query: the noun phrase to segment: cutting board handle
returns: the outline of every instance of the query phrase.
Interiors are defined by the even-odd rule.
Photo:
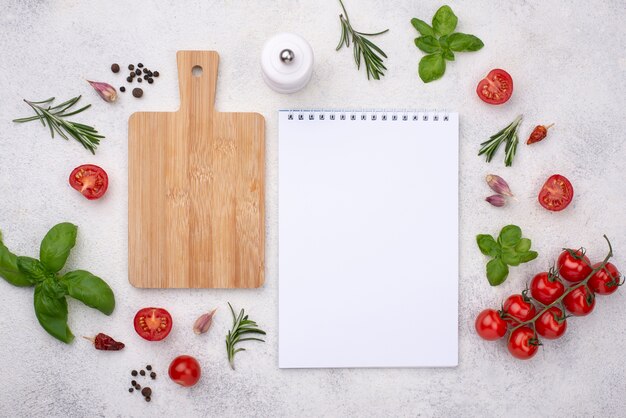
[[[219,54],[215,51],[177,51],[177,57],[178,73],[181,105],[180,106],[180,112],[193,113],[200,112],[200,114],[214,111],[214,107],[219,59]]]

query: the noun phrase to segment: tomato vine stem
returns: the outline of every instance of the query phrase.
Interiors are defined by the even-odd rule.
[[[604,238],[607,242],[609,250],[606,256],[602,262],[598,267],[594,268],[584,258],[582,259],[592,270],[590,274],[585,279],[578,283],[569,287],[560,297],[548,305],[542,304],[531,296],[527,296],[531,301],[539,305],[543,306],[534,317],[526,321],[522,321],[508,314],[503,315],[505,319],[514,319],[518,324],[510,330],[509,340],[514,331],[524,326],[530,325],[534,328],[535,321],[537,320],[546,312],[551,308],[557,306],[562,308],[562,302],[565,297],[574,290],[584,286],[589,290],[589,294],[593,294],[587,283],[595,274],[597,272],[604,269],[610,258],[613,257],[613,251],[612,246],[607,236],[603,235]]]

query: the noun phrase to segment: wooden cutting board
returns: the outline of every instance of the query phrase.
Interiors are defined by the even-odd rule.
[[[181,105],[177,112],[136,112],[129,118],[129,280],[133,286],[147,288],[254,288],[264,283],[264,194],[265,124],[263,116],[257,113],[224,113],[216,111],[214,105],[219,57],[215,51],[178,51],[177,56]]]

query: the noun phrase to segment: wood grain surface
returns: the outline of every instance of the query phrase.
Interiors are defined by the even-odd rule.
[[[219,56],[215,51],[178,51],[177,56],[181,104],[177,112],[137,112],[129,118],[129,280],[135,287],[156,288],[254,288],[264,283],[264,196],[265,124],[263,116],[257,113],[218,113],[214,107]]]

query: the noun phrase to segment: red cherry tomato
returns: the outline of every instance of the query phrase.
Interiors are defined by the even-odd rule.
[[[515,357],[522,360],[526,360],[532,358],[537,353],[539,342],[535,333],[529,326],[523,326],[512,332],[507,345],[509,352]]]
[[[182,386],[187,387],[193,386],[200,380],[201,374],[201,369],[197,360],[189,355],[182,355],[175,358],[171,363],[169,367],[169,376],[174,382]]]
[[[480,99],[489,104],[499,105],[504,103],[509,100],[513,92],[513,81],[511,76],[505,71],[501,69],[492,69],[486,77],[479,82],[476,91]]]
[[[545,305],[549,305],[561,296],[562,296],[565,290],[563,283],[559,280],[557,276],[546,272],[543,272],[538,274],[532,279],[530,287],[531,295],[536,300]]]
[[[570,313],[576,316],[584,316],[590,313],[593,309],[595,305],[595,296],[592,292],[588,291],[586,286],[579,286],[571,291],[568,295],[564,297],[563,302],[564,306]]]
[[[535,322],[535,328],[537,333],[543,337],[549,339],[556,339],[562,336],[565,332],[567,327],[567,323],[562,310],[556,306],[553,306],[543,313]]]
[[[577,283],[588,277],[592,272],[591,264],[588,257],[580,250],[565,250],[558,256],[557,264],[559,275],[566,280],[573,283]]]
[[[505,318],[508,323],[513,326],[517,325],[521,322],[530,320],[536,313],[536,309],[534,305],[520,294],[515,294],[508,297],[503,304],[503,311],[506,315]],[[513,318],[507,318],[507,315]],[[515,317],[518,321],[514,320]]]
[[[588,283],[593,292],[603,295],[609,295],[616,291],[621,284],[621,278],[620,273],[614,265],[610,262],[605,265],[605,268],[597,271],[591,278]],[[598,263],[592,266],[595,269],[600,267],[602,263]]]
[[[491,341],[501,339],[506,333],[507,327],[507,323],[501,316],[499,312],[493,309],[485,309],[480,313],[476,319],[475,326],[478,335],[484,339]]]
[[[70,175],[69,180],[71,187],[80,192],[85,197],[90,200],[98,199],[104,195],[108,187],[108,177],[106,172],[98,166],[87,164],[75,168]]]
[[[574,190],[570,181],[566,177],[556,174],[548,178],[544,184],[538,196],[538,200],[542,207],[550,211],[560,211],[566,208],[572,201],[574,194]]]
[[[149,341],[160,341],[167,337],[171,330],[173,325],[172,318],[168,311],[162,308],[148,307],[138,311],[134,319],[134,327],[136,332],[143,338]]]

